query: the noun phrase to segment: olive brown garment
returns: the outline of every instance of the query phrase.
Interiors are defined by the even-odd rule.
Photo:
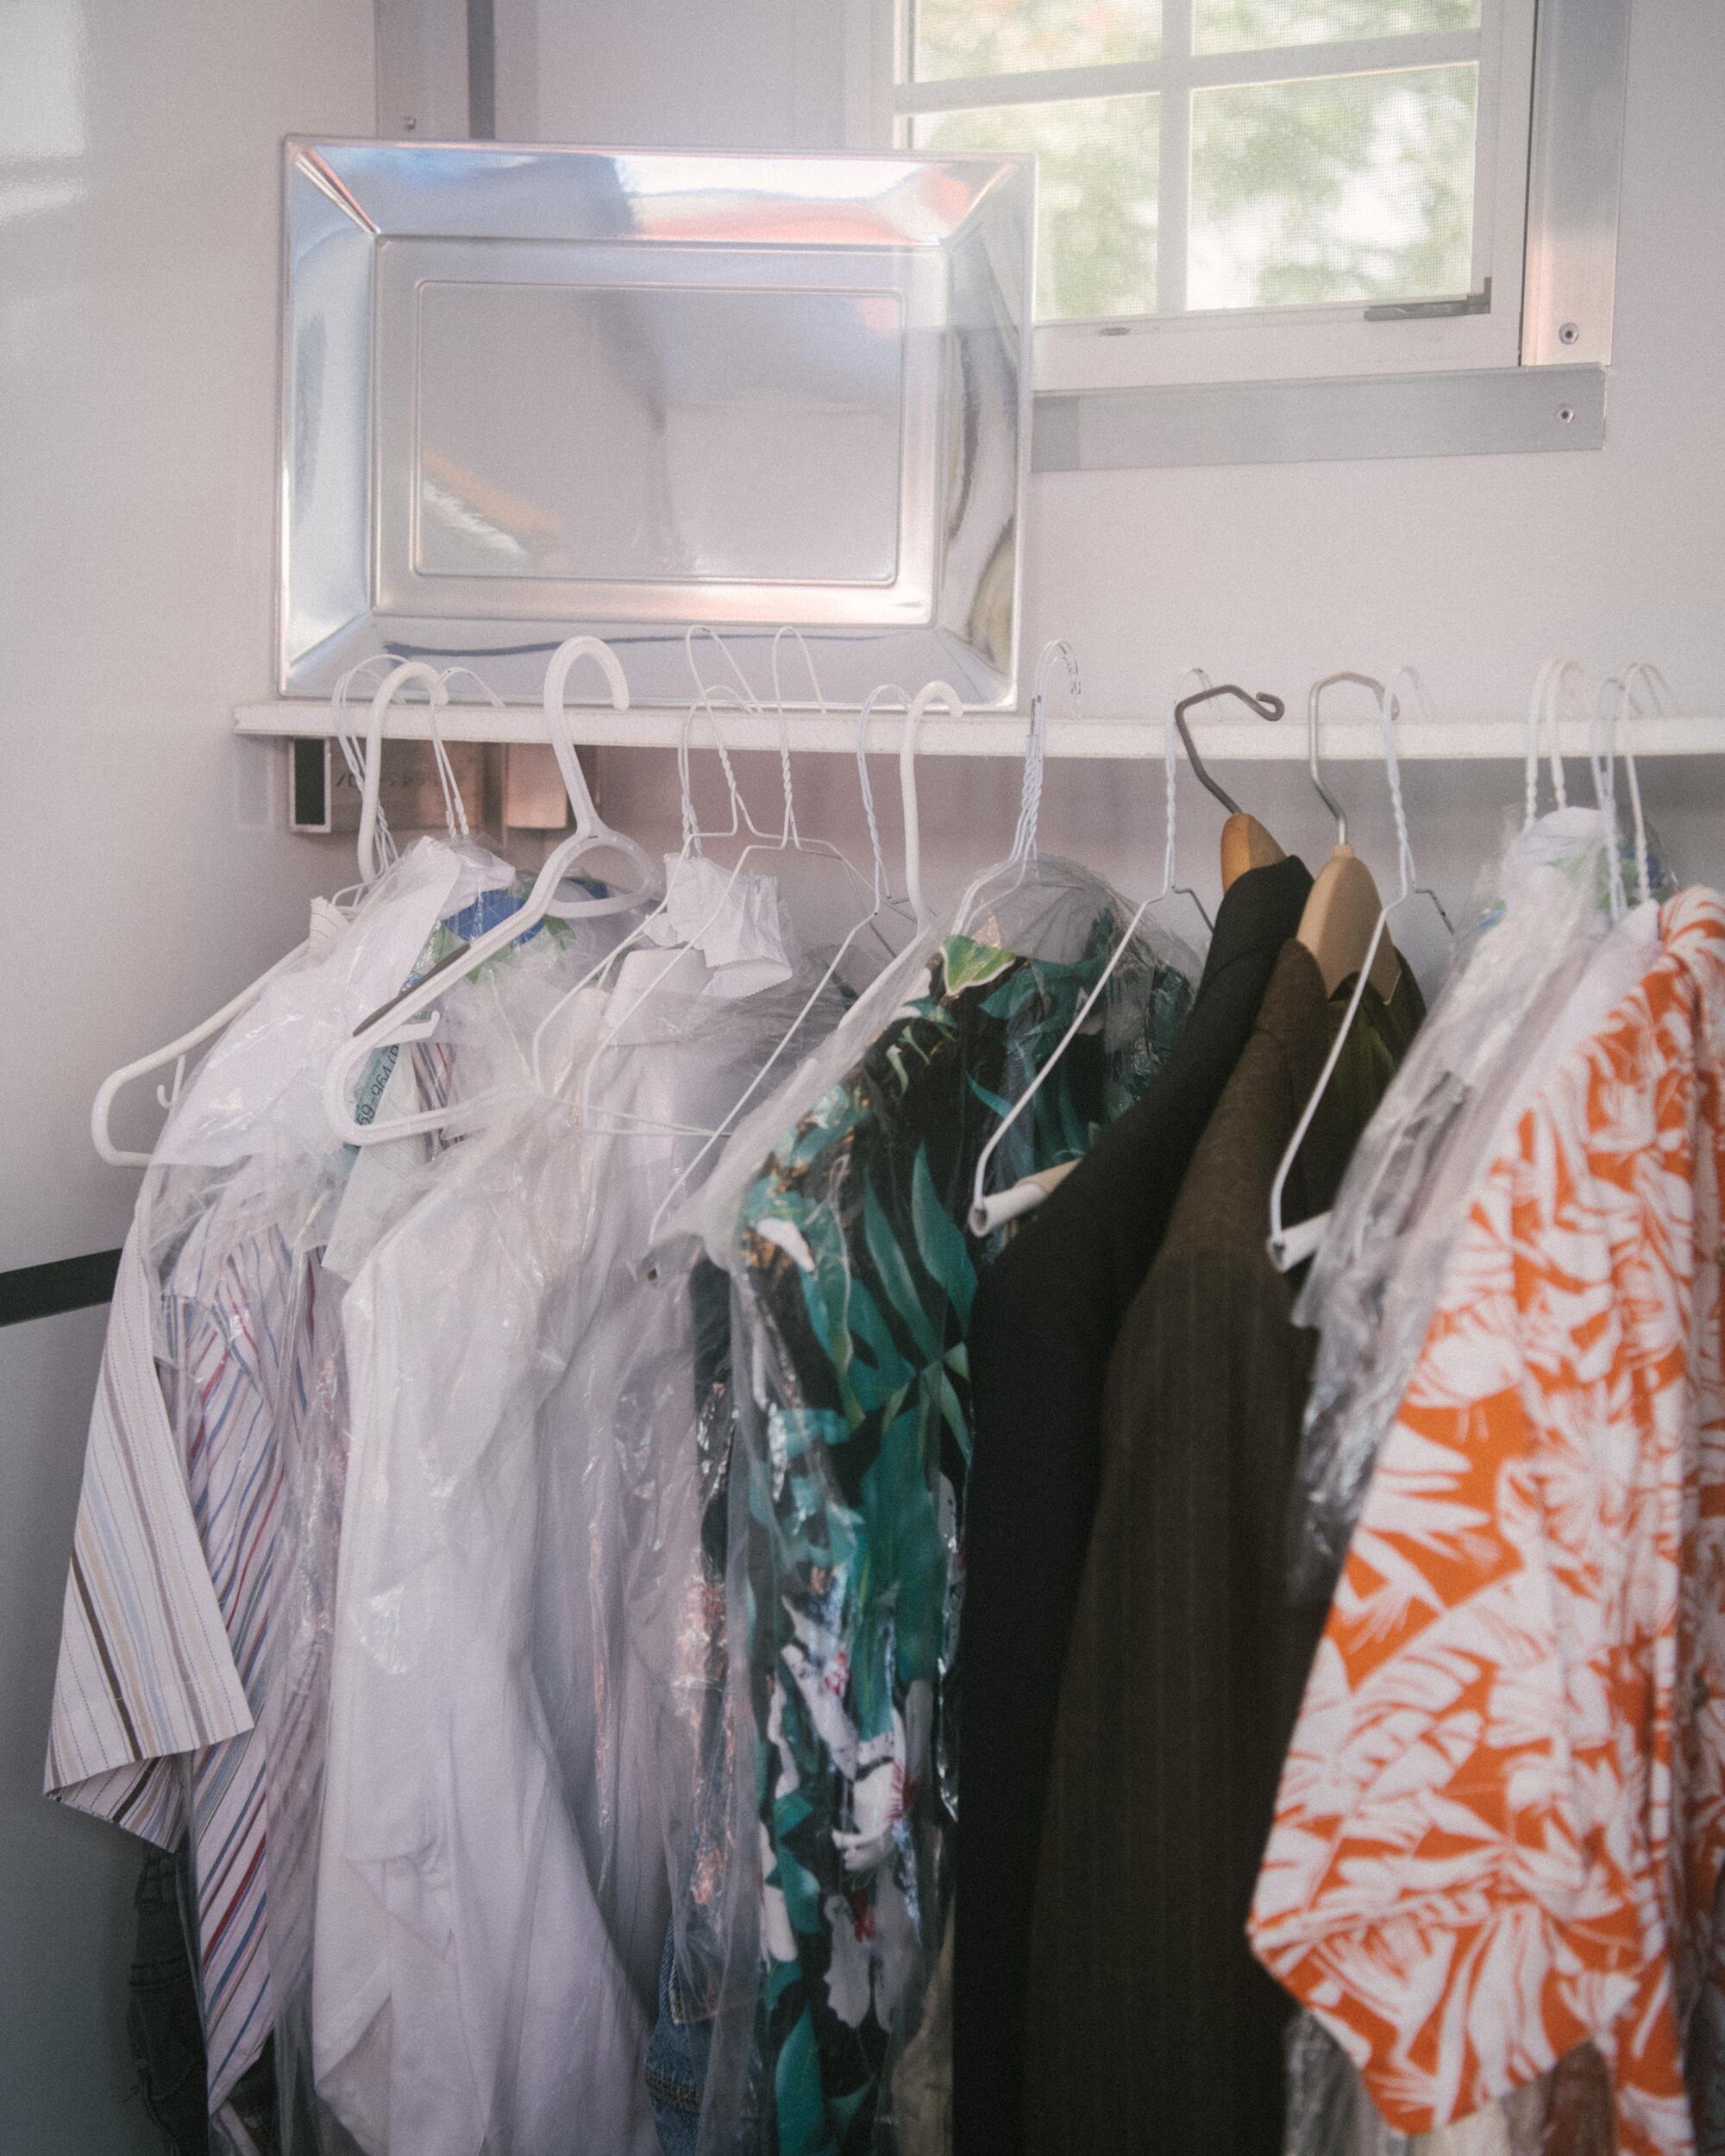
[[[966,1338],[975,1416],[965,1538],[965,1599],[961,1645],[963,1724],[955,1929],[953,2094],[956,2156],[999,2156],[1019,2147],[1032,1894],[1048,1771],[1069,1632],[1096,1505],[1105,1376],[1117,1332],[1159,1246],[1192,1155],[1249,1038],[1283,944],[1295,933],[1313,880],[1296,859],[1243,874],[1223,897],[1197,996],[1166,1066],[1032,1214],[979,1282]]]
[[[1293,2004],[1251,1956],[1244,1928],[1286,1744],[1319,1626],[1287,1611],[1283,1559],[1289,1486],[1314,1338],[1291,1323],[1295,1282],[1276,1272],[1266,1252],[1268,1194],[1282,1155],[1320,1072],[1349,991],[1329,1002],[1312,954],[1294,942],[1282,950],[1255,1028],[1193,1157],[1159,1253],[1123,1323],[1107,1376],[1102,1485],[1067,1655],[1036,1889],[1026,2038],[1025,2147],[1038,2156],[1281,2155],[1283,2108],[1283,2032]],[[1424,1012],[1406,967],[1388,1006],[1368,988],[1339,1065],[1289,1176],[1283,1215],[1291,1224],[1330,1205],[1355,1141]]]

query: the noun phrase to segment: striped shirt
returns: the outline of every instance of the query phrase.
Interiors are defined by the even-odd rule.
[[[260,2053],[273,2022],[267,1927],[265,1745],[254,1726],[263,1705],[273,1530],[280,1487],[273,1419],[296,1376],[309,1315],[302,1289],[305,1269],[277,1232],[223,1237],[221,1206],[205,1211],[179,1254],[165,1294],[155,1294],[135,1222],[123,1251],[91,1431],[65,1606],[46,1781],[49,1795],[168,1847],[190,1835],[211,2112]]]
[[[261,1188],[245,1171],[212,1193],[161,1283],[148,1263],[150,1180],[122,1253],[91,1429],[64,1613],[45,1784],[48,1795],[169,1848],[189,1838],[199,1932],[200,1977],[212,2114],[260,2054],[275,2019],[279,1988],[291,2000],[310,1971],[310,1883],[321,1793],[323,1698],[319,1652],[297,1639],[269,1640],[284,1509],[283,1443],[334,1441],[325,1401],[308,1420],[316,1258],[295,1252],[255,1201]],[[438,928],[414,973],[520,905],[520,890],[490,892]],[[409,1106],[445,1105],[450,1095],[448,1057],[437,1043],[415,1049]],[[268,1907],[271,1875],[287,1887],[286,1934],[272,1937]],[[304,1533],[325,1531],[333,1567],[334,1520],[294,1522],[286,1545],[302,1556]],[[281,1849],[267,1846],[272,1806],[286,1829]],[[271,1789],[266,1751],[278,1756],[280,1786]],[[291,1601],[287,1630],[303,1612]]]
[[[189,1793],[180,1756],[220,1745],[252,1728],[254,1720],[205,1557],[153,1357],[152,1288],[135,1224],[122,1249],[91,1426],[64,1608],[45,1783],[47,1794],[166,1847],[176,1846],[189,1823]]]
[[[266,1656],[282,1488],[276,1420],[302,1386],[310,1319],[308,1269],[275,1228],[224,1238],[220,1209],[205,1215],[178,1259],[162,1307],[186,1488],[240,1678],[260,1726],[194,1754],[190,1762],[191,1855],[198,1921],[210,2109],[216,2110],[260,2052],[273,2021],[267,1934]]]

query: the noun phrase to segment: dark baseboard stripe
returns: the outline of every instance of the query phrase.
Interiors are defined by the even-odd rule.
[[[108,1302],[111,1298],[121,1252],[116,1249],[0,1273],[0,1326],[28,1321]]]

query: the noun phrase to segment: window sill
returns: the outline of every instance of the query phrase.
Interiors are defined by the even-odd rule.
[[[1474,369],[1313,380],[1211,384],[1088,392],[1044,392],[1035,397],[1032,470],[1043,473],[1234,464],[1308,462],[1598,449],[1605,439],[1605,368],[1595,366]]]

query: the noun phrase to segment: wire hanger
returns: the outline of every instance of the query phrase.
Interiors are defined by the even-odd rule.
[[[602,1057],[617,1043],[624,1026],[634,1018],[678,967],[687,947],[699,947],[707,931],[721,918],[751,856],[758,853],[793,851],[825,857],[844,868],[871,896],[874,903],[846,938],[828,972],[794,1019],[774,1053],[774,1061],[796,1033],[856,934],[875,922],[881,908],[882,881],[879,863],[872,883],[864,879],[838,849],[825,840],[804,840],[796,823],[787,717],[780,681],[778,652],[785,636],[795,636],[801,649],[817,703],[823,715],[826,708],[811,655],[800,630],[787,625],[775,633],[771,649],[772,675],[780,733],[780,753],[783,792],[783,821],[777,839],[757,838],[743,849],[704,920],[680,946],[666,954],[665,962],[621,1011],[608,1018],[603,1038],[588,1058],[581,1083],[581,1113],[584,1128],[594,1125],[593,1084]],[[630,1116],[624,1119],[630,1129],[664,1130],[662,1120]],[[685,768],[684,805],[687,831],[693,811]],[[712,638],[724,652],[722,639]]]
[[[1578,716],[1586,711],[1587,678],[1584,669],[1575,659],[1552,656],[1542,662],[1531,694],[1526,730],[1524,830],[1531,826],[1539,815],[1539,766],[1542,748],[1548,755],[1552,789],[1558,810],[1568,806],[1560,735],[1562,707],[1566,705]]]
[[[919,936],[928,933],[935,923],[925,895],[921,875],[920,825],[916,761],[922,724],[930,708],[939,704],[954,719],[963,719],[963,705],[960,693],[942,679],[927,683],[911,702],[902,727],[900,753],[900,776],[906,892]],[[972,894],[991,878],[991,871],[972,886]],[[1034,852],[1034,818],[1032,814],[1029,846]]]
[[[1288,1178],[1338,1064],[1374,969],[1373,962],[1388,942],[1388,923],[1391,912],[1414,896],[1427,897],[1447,932],[1451,925],[1434,891],[1418,883],[1402,797],[1392,721],[1400,711],[1393,684],[1408,672],[1423,699],[1423,687],[1408,668],[1399,669],[1388,689],[1378,684],[1384,764],[1396,835],[1399,883],[1396,897],[1380,908],[1365,950],[1357,968],[1352,993],[1315,1085],[1280,1161],[1270,1196],[1268,1250],[1277,1269],[1285,1273],[1313,1255],[1320,1245],[1331,1216],[1327,1212],[1286,1229],[1283,1223],[1283,1204]]]
[[[398,662],[386,652],[357,662],[341,676],[331,692],[330,711],[332,737],[340,750],[350,778],[364,799],[367,751],[366,741],[352,718],[349,699],[353,684],[361,676],[380,666],[386,674]],[[398,849],[380,804],[375,818],[375,843],[378,855],[386,868],[398,858]],[[341,908],[357,898],[367,887],[363,879],[337,893],[331,903]]]
[[[920,875],[919,813],[916,784],[916,763],[924,716],[932,705],[940,705],[955,718],[962,716],[963,707],[959,693],[949,684],[938,680],[929,683],[909,702],[901,727],[898,763],[905,856],[905,880],[913,912],[914,935],[842,1024],[869,1009],[889,1009],[918,966],[925,962],[938,926],[923,895]],[[881,687],[869,698],[860,724],[865,728],[871,708],[891,697],[903,699],[902,689]],[[866,785],[866,757],[861,770],[865,782],[865,812],[878,852],[878,830],[874,820],[872,788]],[[662,1277],[657,1260],[650,1253],[644,1271],[649,1281]],[[757,1106],[757,1118],[765,1111]],[[734,1138],[733,1131],[720,1134]]]
[[[1175,703],[1173,721],[1196,778],[1228,814],[1221,837],[1220,872],[1224,891],[1251,868],[1270,865],[1285,858],[1283,851],[1263,822],[1244,811],[1208,770],[1195,748],[1187,715],[1200,705],[1227,696],[1243,702],[1255,715],[1270,724],[1282,718],[1286,709],[1283,699],[1266,691],[1255,695],[1234,683],[1211,685],[1201,669],[1189,668],[1203,685],[1199,691]]]
[[[856,939],[876,921],[889,901],[879,824],[866,761],[869,722],[877,704],[889,696],[903,703],[906,693],[890,684],[872,691],[860,710],[856,755],[863,809],[872,850],[873,906],[847,934],[788,1029],[724,1116],[674,1180],[654,1213],[646,1239],[650,1254],[668,1211],[715,1145],[727,1136],[769,1075],[831,981]]]
[[[1324,783],[1320,763],[1320,716],[1323,692],[1345,681],[1372,690],[1385,711],[1386,743],[1395,705],[1383,706],[1384,686],[1374,677],[1345,668],[1312,684],[1308,709],[1309,773],[1316,793],[1338,824],[1335,846],[1308,893],[1297,931],[1297,940],[1312,953],[1322,974],[1326,993],[1332,994],[1349,975],[1370,968],[1371,985],[1385,1000],[1393,993],[1401,966],[1393,944],[1383,940],[1380,933],[1383,909],[1374,878],[1349,841],[1346,812]],[[1395,797],[1399,807],[1399,779]]]
[[[1038,860],[1038,830],[1045,767],[1048,682],[1057,661],[1063,666],[1075,716],[1082,705],[1082,682],[1077,659],[1070,642],[1057,638],[1045,644],[1038,658],[1026,736],[1019,813],[1012,847],[1004,859],[982,872],[967,889],[955,913],[955,932],[965,933],[988,885],[1009,877],[1011,881],[990,900],[993,904],[1022,886]],[[932,700],[940,700],[933,693],[950,698],[952,693],[942,683],[932,683],[923,693]],[[955,717],[962,716],[962,706],[955,702],[948,705]],[[914,770],[911,774],[912,796],[914,799]]]
[[[1642,660],[1634,661],[1625,669],[1622,678],[1631,711],[1640,715],[1643,708],[1635,702],[1636,690],[1645,688],[1648,699],[1646,712],[1656,715],[1673,715],[1679,709],[1674,693],[1662,670],[1655,662]]]
[[[768,652],[774,699],[779,719],[781,756],[785,784],[787,843],[803,853],[827,856],[845,869],[860,887],[876,899],[862,925],[874,924],[890,899],[882,897],[882,871],[877,851],[873,879],[864,876],[837,846],[825,839],[804,839],[796,825],[790,775],[788,716],[780,677],[779,649],[786,637],[794,638],[802,656],[818,713],[824,719],[830,710],[819,680],[810,647],[801,628],[786,624],[775,630]],[[887,687],[873,692],[865,708],[871,710],[882,694],[902,694],[902,691]],[[865,766],[862,777],[866,804],[869,794]],[[882,943],[891,956],[891,947],[881,936]]]
[[[1589,724],[1589,754],[1596,802],[1607,819],[1611,914],[1614,923],[1622,918],[1627,908],[1619,845],[1616,804],[1615,770],[1619,753],[1619,729],[1626,700],[1633,705],[1634,686],[1650,678],[1658,683],[1654,695],[1665,687],[1662,675],[1647,663],[1637,661],[1620,675],[1610,677],[1601,685]],[[1639,904],[1647,905],[1652,894],[1647,835],[1635,758],[1626,743],[1620,752],[1626,769],[1632,813],[1632,830]]]
[[[437,1107],[361,1125],[354,1113],[354,1088],[367,1058],[384,1048],[430,1038],[437,1027],[441,996],[499,951],[519,941],[549,915],[561,884],[576,862],[597,851],[618,852],[652,868],[643,849],[599,819],[582,780],[579,785],[586,806],[577,805],[577,829],[549,854],[524,905],[485,932],[457,948],[422,980],[368,1016],[333,1057],[325,1074],[323,1095],[326,1117],[342,1142],[363,1146],[442,1129],[459,1112],[468,1112],[478,1102]],[[599,898],[562,908],[564,918],[617,912],[616,900]],[[627,692],[613,655],[602,645],[600,665],[627,709]],[[598,641],[576,637],[555,655],[552,666],[565,654]],[[571,749],[566,728],[552,727],[554,749],[560,736]],[[565,666],[557,677],[558,699],[568,670]]]
[[[401,690],[417,681],[427,689],[429,729],[451,839],[466,833],[466,819],[436,717],[438,707],[448,701],[444,680],[425,661],[408,660],[398,663],[379,686],[373,697],[368,720],[357,850],[361,881],[368,887],[375,883],[394,854],[393,841],[386,835],[380,844],[379,836],[383,730],[386,713]]]
[[[1143,921],[1154,908],[1175,895],[1185,896],[1195,906],[1207,931],[1213,925],[1195,890],[1176,883],[1176,737],[1190,742],[1182,724],[1177,728],[1168,713],[1163,724],[1165,807],[1165,837],[1163,887],[1138,907],[1105,967],[1063,1037],[988,1140],[979,1157],[974,1176],[969,1225],[975,1236],[983,1238],[1038,1206],[1051,1192],[1048,1182],[1028,1175],[1004,1191],[990,1194],[985,1192],[987,1173],[994,1154],[1012,1126],[1027,1109],[1046,1078],[1085,1025]]]

